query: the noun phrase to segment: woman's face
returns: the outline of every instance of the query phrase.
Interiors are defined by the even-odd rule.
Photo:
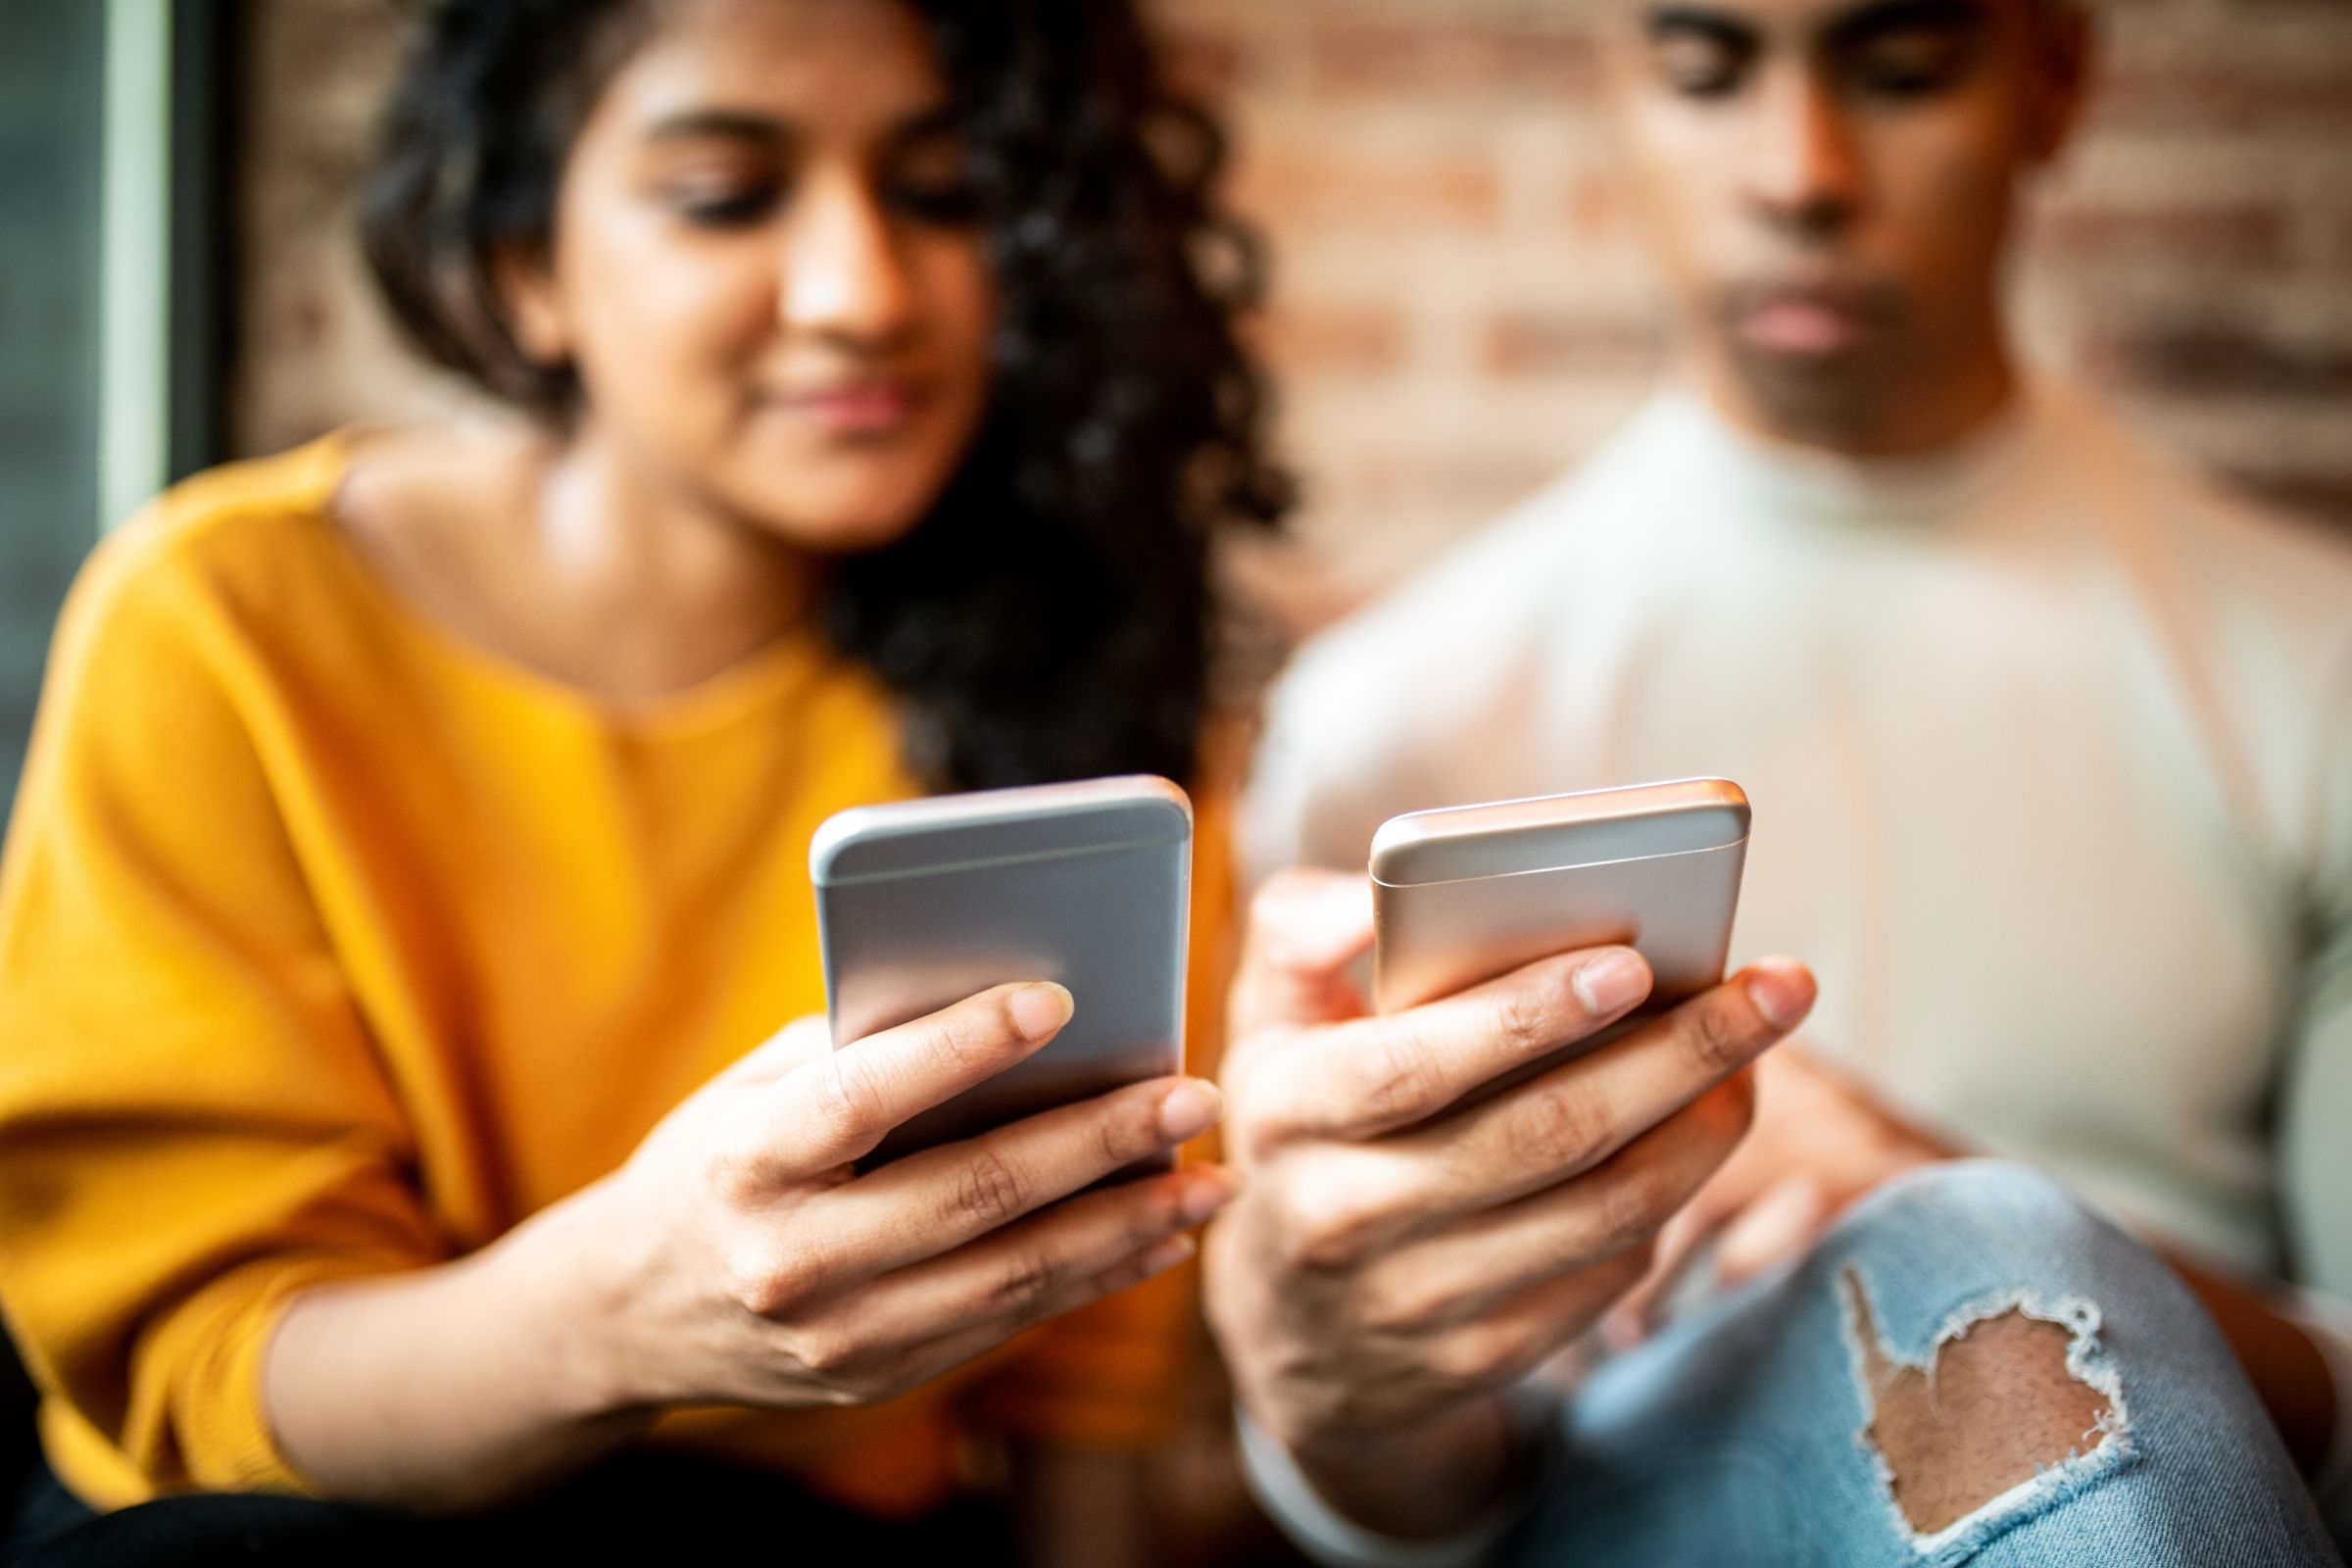
[[[720,508],[799,547],[827,554],[870,548],[906,534],[935,501],[971,443],[988,395],[992,288],[947,92],[919,20],[893,0],[678,0],[656,7],[654,25],[596,100],[562,172],[551,255],[510,275],[515,330],[527,353],[572,363],[582,387],[584,422],[653,482]]]

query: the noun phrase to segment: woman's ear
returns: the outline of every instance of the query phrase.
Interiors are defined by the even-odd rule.
[[[552,269],[542,251],[510,243],[497,246],[490,256],[489,273],[502,318],[516,347],[534,364],[550,369],[564,365],[571,359],[569,331]]]

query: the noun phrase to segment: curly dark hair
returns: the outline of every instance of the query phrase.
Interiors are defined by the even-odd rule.
[[[933,788],[980,788],[1137,770],[1195,777],[1220,621],[1210,583],[1212,538],[1222,527],[1273,526],[1290,505],[1291,483],[1264,451],[1266,390],[1234,323],[1261,296],[1262,261],[1253,235],[1217,205],[1226,141],[1212,117],[1168,89],[1130,0],[898,0],[925,22],[966,141],[998,296],[992,402],[971,451],[929,514],[902,540],[832,564],[821,620],[840,650],[873,668],[903,699],[906,760]],[[361,216],[366,254],[396,318],[426,355],[558,425],[581,396],[569,368],[533,363],[507,329],[491,276],[497,250],[549,246],[562,164],[599,90],[656,22],[654,0],[439,0],[394,98]]]

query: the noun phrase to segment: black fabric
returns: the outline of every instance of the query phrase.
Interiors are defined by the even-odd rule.
[[[632,1454],[610,1462],[528,1503],[459,1520],[425,1520],[364,1506],[260,1494],[204,1494],[173,1497],[97,1516],[42,1468],[19,1501],[0,1560],[24,1568],[210,1568],[214,1565],[425,1565],[430,1568],[484,1565],[719,1562],[750,1559],[777,1564],[892,1561],[922,1552],[963,1568],[1001,1568],[1013,1562],[1009,1532],[993,1510],[967,1502],[910,1524],[877,1521],[802,1493],[772,1475],[667,1455]]]

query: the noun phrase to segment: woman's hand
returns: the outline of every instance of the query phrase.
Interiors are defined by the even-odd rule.
[[[1757,1067],[1755,1122],[1745,1142],[1661,1233],[1649,1276],[1603,1320],[1603,1338],[1614,1349],[1632,1348],[1653,1331],[1663,1303],[1702,1254],[1713,1288],[1729,1288],[1806,1253],[1842,1212],[1886,1180],[1922,1164],[1958,1156],[1958,1151],[1897,1117],[1857,1085],[1792,1044],[1774,1053]]]
[[[479,1252],[431,1269],[310,1291],[291,1303],[268,1346],[264,1394],[271,1426],[289,1460],[329,1494],[437,1511],[488,1503],[584,1463],[627,1439],[667,1404],[849,1405],[887,1399],[991,1348],[1030,1326],[1170,1268],[1194,1250],[1187,1231],[1220,1209],[1236,1190],[1227,1171],[1200,1166],[1089,1192],[1100,1181],[1205,1132],[1219,1117],[1218,1090],[1200,1079],[1169,1078],[1129,1086],[858,1175],[853,1164],[897,1125],[1034,1054],[1068,1020],[1072,999],[1057,985],[1004,986],[834,1053],[820,1019],[802,1020],[703,1088],[662,1122],[620,1170],[545,1210]]]
[[[1097,1182],[1206,1132],[1221,1110],[1217,1089],[1202,1080],[1171,1078],[1138,1084],[856,1175],[852,1166],[897,1125],[1011,1066],[1048,1043],[1071,1015],[1071,998],[1058,985],[1004,985],[930,1016],[830,1052],[820,1018],[789,1030],[676,1108],[593,1199],[609,1269],[607,1366],[617,1404],[843,1405],[885,1400],[999,1345],[1024,1329],[1177,1265],[1195,1249],[1186,1231],[1216,1213],[1235,1189],[1222,1169],[1195,1168],[1088,1193]]]

